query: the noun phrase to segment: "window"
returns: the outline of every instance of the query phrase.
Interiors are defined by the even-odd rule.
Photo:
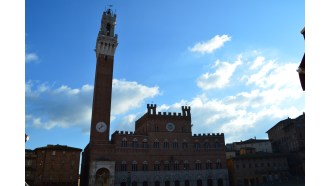
[[[216,162],[216,169],[221,169],[222,167],[221,160],[218,159]]]
[[[128,139],[124,138],[123,137],[121,147],[127,147],[127,140]]]
[[[179,170],[179,162],[177,161],[175,161],[174,168],[174,170]]]
[[[219,142],[215,142],[215,147],[216,149],[220,149],[220,143]]]
[[[165,161],[164,164],[164,170],[170,170],[169,162],[167,161]]]
[[[209,142],[205,142],[204,147],[206,149],[210,148]]]
[[[200,148],[200,144],[199,143],[195,143],[195,150],[199,150]]]
[[[156,139],[154,142],[154,148],[159,148],[159,141]]]
[[[195,169],[197,170],[201,170],[202,166],[201,167],[201,163],[198,159],[195,164]]]
[[[210,160],[207,160],[206,165],[206,169],[212,169],[212,164]]]
[[[110,36],[110,34],[111,26],[109,22],[106,27],[106,35],[109,36]]]
[[[52,151],[52,155],[55,156],[56,155],[56,151]]]
[[[119,170],[123,171],[127,171],[127,168],[126,161],[122,161],[121,165],[121,169]]]
[[[136,138],[134,138],[132,144],[133,149],[134,148],[138,148],[138,143]]]
[[[173,149],[178,149],[178,143],[176,139],[173,143]]]
[[[154,169],[155,171],[159,171],[160,169],[160,164],[157,160],[154,164]]]
[[[182,145],[183,150],[184,149],[189,147],[188,146],[187,142],[183,142]]]
[[[148,165],[147,161],[144,161],[143,164],[143,169],[141,170],[145,171],[148,171]]]
[[[143,142],[143,148],[148,148],[148,144],[147,139],[144,139]]]
[[[138,171],[137,163],[138,162],[134,161],[132,163],[132,171]]]
[[[189,170],[189,163],[186,159],[184,162],[184,166],[183,164],[184,167],[184,170]]]
[[[163,145],[165,150],[167,150],[169,148],[169,144],[167,140],[164,141],[164,145]]]

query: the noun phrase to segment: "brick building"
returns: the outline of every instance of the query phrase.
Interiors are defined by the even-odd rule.
[[[32,186],[34,182],[37,164],[36,165],[37,160],[37,156],[36,152],[30,149],[25,149],[25,179],[26,183]]]
[[[255,148],[256,152],[272,152],[272,146],[270,140],[266,139],[260,139],[252,138],[247,140],[238,142],[234,142],[230,144],[226,144],[227,149],[229,150],[240,151],[241,148],[248,147]]]
[[[273,151],[286,154],[288,160],[290,172],[293,176],[294,175],[304,176],[305,172],[305,112],[303,114],[294,119],[289,118],[279,122],[267,131],[269,138],[272,142]]]
[[[263,184],[287,181],[289,175],[288,170],[288,165],[287,160],[285,156],[281,154],[268,153],[264,152],[256,152],[255,148],[246,147],[240,149],[240,153],[237,157],[232,157],[227,160],[227,164],[229,173],[230,183],[231,186],[242,186],[259,185]]]
[[[117,44],[117,36],[114,32],[116,21],[116,15],[109,9],[103,13],[101,25],[96,44],[96,67],[92,115],[90,135],[90,140],[84,150],[82,155],[81,176],[80,182],[82,186],[107,185],[126,186],[146,186],[150,185],[161,186],[207,186],[217,186],[228,185],[228,174],[226,166],[225,147],[224,134],[215,133],[209,134],[192,134],[192,129],[190,107],[186,106],[182,106],[182,113],[158,112],[156,104],[148,104],[146,113],[135,122],[135,131],[115,131],[111,136],[109,141],[110,129],[111,98],[112,86],[112,79],[114,60],[114,55]]]
[[[25,159],[26,165],[25,174],[26,178],[26,182],[31,186],[43,186],[47,185],[52,186],[65,186],[78,185],[79,170],[80,156],[82,149],[59,145],[48,145],[45,147],[41,147],[34,150],[26,150]]]

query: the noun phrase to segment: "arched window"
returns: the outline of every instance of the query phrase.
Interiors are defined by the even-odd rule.
[[[138,140],[135,138],[134,137],[132,144],[133,149],[134,148],[138,148]]]
[[[221,161],[219,158],[216,162],[216,169],[221,169],[222,168]]]
[[[154,142],[154,148],[159,148],[159,140],[157,138]]]
[[[155,161],[154,164],[154,170],[156,171],[160,171],[160,165],[159,161]]]
[[[188,148],[188,144],[186,140],[184,138],[182,145],[182,149],[184,149]]]
[[[200,160],[197,160],[195,164],[195,169],[197,170],[201,170],[202,169],[201,162]]]
[[[211,148],[210,147],[210,146],[209,142],[205,142],[204,144],[204,148],[207,149]]]
[[[143,139],[143,148],[148,148],[148,143],[147,139]]]
[[[132,171],[138,171],[138,168],[137,163],[138,162],[134,161],[132,163]]]
[[[166,171],[170,170],[169,162],[167,161],[165,161],[164,164],[164,170]]]
[[[179,166],[179,164],[180,166],[179,161],[175,161],[174,166],[174,170],[179,170],[180,169]]]
[[[124,138],[123,137],[121,147],[127,147],[127,140],[128,139]]]
[[[121,164],[121,171],[127,171],[127,168],[126,161],[122,161]]]
[[[212,169],[212,164],[210,160],[207,160],[206,165],[206,169]]]
[[[109,36],[110,36],[111,28],[111,24],[109,23],[107,23],[106,30],[106,35]]]
[[[178,143],[176,139],[173,141],[173,149],[178,149]]]
[[[185,159],[184,163],[183,167],[184,165],[184,170],[189,170],[189,163],[187,159],[186,161]]]
[[[169,147],[169,144],[167,139],[164,140],[164,145],[163,146],[166,151]]]
[[[215,143],[215,147],[216,149],[220,149],[220,144],[217,140]]]
[[[149,162],[145,161],[143,163],[143,169],[141,170],[145,171],[148,171],[148,163]]]
[[[200,143],[197,142],[193,145],[195,145],[195,149],[196,151],[200,150]]]

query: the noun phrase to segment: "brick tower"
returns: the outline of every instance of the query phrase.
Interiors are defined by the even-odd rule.
[[[117,39],[117,34],[114,34],[114,30],[116,22],[116,15],[109,9],[103,13],[102,18],[100,31],[99,31],[96,43],[96,68],[94,88],[93,103],[91,125],[90,142],[95,143],[109,141],[109,135],[111,106],[112,84],[113,75],[114,57],[115,51],[118,44]]]
[[[114,34],[114,30],[116,23],[116,14],[110,9],[103,12],[100,29],[97,38],[95,51],[96,53],[96,66],[94,88],[91,122],[90,135],[90,141],[85,148],[82,156],[81,179],[81,185],[83,186],[99,185],[98,182],[101,182],[106,185],[112,185],[112,181],[114,162],[110,161],[110,153],[105,149],[109,149],[110,143],[109,139],[110,127],[111,102],[112,92],[112,86],[114,62],[114,56],[116,48],[118,44],[117,39],[117,34]],[[106,178],[102,177],[107,174]]]

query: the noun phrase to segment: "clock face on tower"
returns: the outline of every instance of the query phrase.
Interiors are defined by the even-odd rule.
[[[98,122],[96,125],[96,130],[101,133],[106,131],[107,127],[107,126],[105,122]]]
[[[167,123],[166,126],[166,128],[169,132],[174,131],[175,127],[176,126],[172,123]]]

